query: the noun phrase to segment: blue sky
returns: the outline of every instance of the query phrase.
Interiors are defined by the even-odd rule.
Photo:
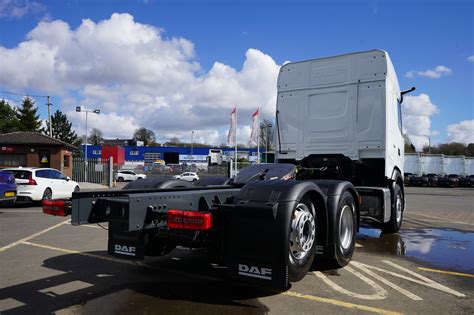
[[[375,48],[387,50],[391,56],[398,74],[401,88],[418,87],[408,105],[412,108],[405,107],[406,115],[412,118],[406,125],[408,134],[430,134],[433,143],[454,140],[473,143],[474,105],[474,56],[474,28],[474,1],[373,1],[185,1],[40,1],[0,0],[0,51],[9,56],[22,53],[19,44],[40,39],[52,43],[43,35],[36,37],[27,35],[42,21],[47,24],[62,19],[73,33],[88,19],[97,24],[111,19],[112,13],[126,13],[133,17],[133,22],[160,30],[160,37],[166,42],[181,38],[192,44],[192,52],[177,59],[184,62],[194,77],[193,81],[208,80],[206,88],[213,86],[210,82],[217,62],[225,67],[217,77],[235,75],[241,90],[250,85],[242,79],[246,61],[253,60],[260,66],[260,71],[274,71],[266,57],[271,58],[277,67],[286,61],[295,61]],[[29,78],[12,83],[9,79],[0,80],[0,90],[23,93],[52,95],[56,107],[68,113],[81,102],[93,101],[110,113],[115,109],[117,115],[107,117],[109,121],[120,122],[120,108],[101,103],[113,102],[117,89],[113,88],[125,84],[119,73],[112,73],[106,78],[91,78],[96,84],[88,90],[73,79],[69,85],[42,85]],[[202,95],[198,93],[182,104],[201,104],[192,109],[193,114],[209,116],[202,108],[209,106],[227,111],[232,105],[232,91],[228,98],[221,99],[213,93]],[[211,132],[209,128],[202,128],[203,140],[221,141],[229,117],[216,118],[215,122],[199,119],[189,123],[189,130],[199,129],[198,123],[213,123],[219,134]],[[152,95],[153,102],[147,104],[162,111],[173,106],[173,99],[182,99],[175,94],[161,97],[144,90],[137,98]],[[147,127],[153,129],[164,138],[168,136],[185,136],[180,131],[153,125],[150,119]],[[273,83],[270,75],[261,87],[252,86],[247,99],[261,90],[265,93],[271,93],[267,86]],[[123,123],[130,129],[141,124],[139,115]],[[108,136],[121,136],[124,134],[106,128],[103,121],[97,120]],[[73,118],[73,122],[80,128],[82,118]],[[249,56],[249,48],[262,53]],[[253,104],[244,110],[246,115],[253,110]],[[182,52],[188,50],[187,45],[176,48]],[[155,111],[158,116],[169,117],[163,112]],[[271,96],[269,100],[258,100],[271,105]],[[420,137],[417,142],[426,141],[426,137]],[[45,106],[40,112],[45,119]],[[101,55],[100,47],[96,47],[97,55]],[[45,32],[52,35],[54,27]],[[0,58],[0,73],[4,66]],[[263,113],[272,116],[269,109]],[[248,134],[248,128],[240,132]],[[191,86],[186,91],[195,91]],[[74,59],[63,58],[74,63]],[[236,72],[228,75],[227,70]]]

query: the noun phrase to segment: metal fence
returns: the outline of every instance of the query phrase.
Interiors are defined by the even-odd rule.
[[[110,159],[92,158],[87,159],[87,164],[85,158],[73,157],[73,169],[72,180],[79,182],[86,182],[107,185],[109,184],[110,172]]]

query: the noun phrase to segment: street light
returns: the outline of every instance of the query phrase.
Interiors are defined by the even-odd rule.
[[[86,114],[86,124],[85,147],[85,160],[84,177],[85,182],[87,182],[87,171],[88,167],[87,148],[87,142],[88,118],[88,114],[89,112],[97,114],[100,114],[100,109],[89,110],[80,106],[77,106],[76,108],[76,112],[85,112]]]
[[[191,155],[193,155],[193,141],[194,131],[192,131],[191,146]]]
[[[266,125],[265,123],[266,137],[266,145],[265,158],[265,162],[268,163],[268,150],[269,138],[269,134],[268,129],[272,127],[272,124],[271,123],[267,123]]]
[[[430,135],[420,135],[428,138],[428,154],[431,154],[431,142]]]

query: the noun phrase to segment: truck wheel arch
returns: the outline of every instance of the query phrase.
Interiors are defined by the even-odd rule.
[[[389,186],[390,191],[393,198],[393,194],[395,187],[395,185],[398,184],[401,190],[403,197],[403,211],[405,211],[406,205],[405,190],[403,177],[401,171],[397,168],[399,167],[395,167],[392,173],[391,182]]]

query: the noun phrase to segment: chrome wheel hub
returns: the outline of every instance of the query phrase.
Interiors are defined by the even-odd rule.
[[[290,251],[290,260],[294,261],[296,260],[300,260],[306,257],[309,253],[314,244],[316,232],[315,220],[313,213],[314,209],[309,209],[307,205],[303,203],[299,203],[296,208],[294,212],[292,221],[291,225],[289,249]]]
[[[339,227],[339,235],[340,245],[341,249],[345,251],[349,249],[352,243],[354,227],[353,214],[351,207],[349,205],[345,205],[342,209],[340,218]]]
[[[400,195],[397,195],[396,204],[396,218],[397,224],[400,224],[402,215],[402,199]]]

